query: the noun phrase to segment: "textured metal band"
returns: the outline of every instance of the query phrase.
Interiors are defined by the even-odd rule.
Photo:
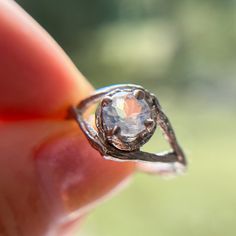
[[[115,89],[135,88],[140,89],[144,89],[140,86],[131,84],[124,85],[118,85],[107,87],[103,89],[97,90],[95,94],[81,101],[78,106],[71,109],[71,113],[79,125],[81,129],[86,136],[91,145],[101,153],[105,157],[113,160],[126,161],[139,161],[150,162],[173,163],[179,163],[186,167],[186,161],[185,156],[181,148],[178,143],[173,129],[167,117],[162,110],[160,105],[157,99],[155,99],[156,104],[157,118],[157,123],[161,129],[166,139],[170,145],[172,149],[172,151],[160,153],[155,154],[153,153],[144,152],[139,149],[134,151],[123,151],[118,149],[111,145],[104,142],[98,134],[97,130],[84,118],[84,114],[87,109],[91,106],[95,104],[100,102],[102,98]]]

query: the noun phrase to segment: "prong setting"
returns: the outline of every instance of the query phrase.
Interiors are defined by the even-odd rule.
[[[111,129],[109,133],[111,133],[108,135],[113,136],[118,136],[121,130],[121,128],[120,127],[116,125],[112,130]]]
[[[155,123],[153,119],[147,119],[144,123],[145,125],[147,130],[149,131],[153,130],[152,129],[155,125]]]
[[[112,102],[112,99],[109,97],[105,97],[104,99],[103,97],[102,103],[102,107],[104,107],[108,105]]]
[[[139,99],[144,99],[145,97],[145,92],[143,90],[137,89],[134,91],[134,95],[137,99],[141,100]]]

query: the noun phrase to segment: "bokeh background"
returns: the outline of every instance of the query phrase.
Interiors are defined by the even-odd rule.
[[[180,0],[176,1],[164,0],[98,0],[94,1],[78,0],[63,1],[57,0],[17,0],[55,39],[69,55],[77,66],[96,88],[115,83],[137,83],[157,94],[161,103],[172,122],[181,143],[189,158],[189,169],[186,175],[175,179],[167,180],[142,174],[136,174],[129,188],[97,208],[88,217],[77,235],[92,236],[191,236],[211,236],[236,235],[236,124],[236,0]],[[152,151],[160,150],[167,147],[161,136],[157,134],[157,138],[146,145],[145,149]]]

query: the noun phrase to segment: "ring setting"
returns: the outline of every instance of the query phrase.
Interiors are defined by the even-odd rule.
[[[140,86],[131,84],[124,84],[107,87],[96,91],[96,93],[80,102],[77,106],[72,108],[72,113],[78,124],[92,146],[100,152],[102,156],[113,160],[122,161],[133,161],[153,163],[153,164],[164,163],[171,168],[172,172],[178,172],[178,169],[185,169],[186,165],[186,161],[184,153],[178,143],[172,127],[167,117],[163,111],[156,96]],[[154,154],[139,150],[153,135],[157,127],[161,129],[165,137],[173,150],[167,152]],[[94,115],[95,121],[93,125],[85,116],[86,111],[95,104],[98,104]]]
[[[106,95],[102,100],[97,110],[96,115],[96,126],[98,130],[98,135],[103,139],[115,147],[120,150],[131,151],[135,150],[139,148],[150,139],[155,130],[156,126],[156,114],[155,110],[153,97],[147,92],[143,90],[135,88],[127,88],[121,89],[116,89]]]

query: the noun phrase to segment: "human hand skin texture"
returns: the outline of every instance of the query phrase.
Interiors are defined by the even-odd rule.
[[[73,228],[86,212],[105,196],[121,185],[133,172],[135,167],[133,163],[119,163],[103,159],[97,151],[92,148],[74,121],[66,119],[68,107],[76,104],[82,99],[93,92],[93,88],[79,72],[62,50],[48,34],[25,12],[12,0],[0,0],[0,236],[14,236],[73,235]]]

